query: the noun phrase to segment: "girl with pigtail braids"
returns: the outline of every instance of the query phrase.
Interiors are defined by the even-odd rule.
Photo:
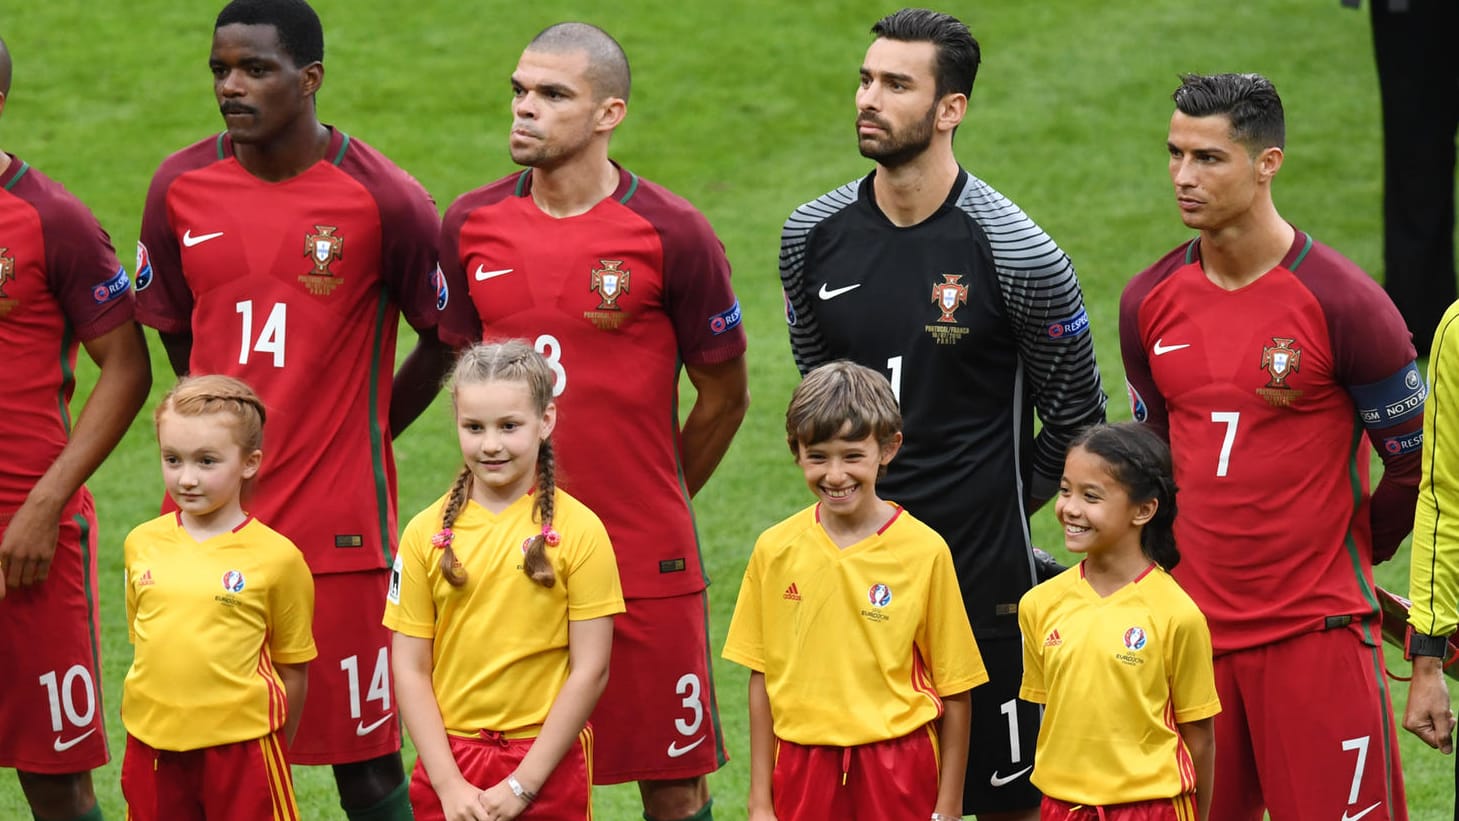
[[[1031,782],[1044,793],[1043,817],[1069,817],[1081,808],[1113,820],[1156,817],[1208,819],[1214,770],[1213,717],[1221,710],[1214,679],[1210,633],[1203,615],[1168,572],[1181,560],[1174,538],[1176,491],[1169,449],[1161,439],[1137,423],[1092,426],[1076,437],[1068,452],[1055,509],[1069,552],[1085,556],[1080,563],[1023,595],[1018,611],[1024,646],[1024,677],[1019,697],[1047,706],[1038,739]]]
[[[511,819],[587,817],[590,806],[588,766],[592,754],[587,719],[606,685],[613,615],[624,611],[616,560],[599,518],[557,486],[551,435],[557,420],[553,373],[544,359],[526,342],[512,341],[468,348],[457,362],[449,382],[464,465],[447,493],[406,526],[394,565],[384,621],[394,632],[392,663],[401,712],[419,754],[409,793],[416,819]]]

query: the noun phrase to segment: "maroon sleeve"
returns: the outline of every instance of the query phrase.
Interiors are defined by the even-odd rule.
[[[1132,416],[1135,421],[1143,423],[1165,440],[1169,441],[1169,422],[1166,404],[1152,377],[1139,323],[1140,308],[1149,292],[1160,279],[1161,270],[1167,267],[1167,257],[1129,282],[1121,295],[1119,314],[1119,332],[1121,349]]]
[[[41,219],[48,283],[68,321],[76,329],[76,337],[83,342],[94,339],[135,318],[135,304],[126,270],[119,262],[109,237],[86,206],[55,183],[45,181],[47,190],[41,192],[31,201]]]
[[[628,205],[638,211],[658,229],[664,252],[665,309],[674,325],[681,359],[689,365],[709,365],[731,360],[743,354],[747,346],[740,306],[731,286],[730,267],[723,246],[705,217],[686,201],[657,186],[646,187]]]
[[[184,152],[179,152],[164,162],[152,179],[145,202],[137,252],[136,288],[138,317],[142,323],[166,333],[190,333],[194,298],[182,269],[178,239],[172,227],[167,204],[168,193],[172,185],[185,169]]]
[[[462,227],[474,207],[472,197],[475,191],[461,197],[448,209],[442,222],[439,245],[440,253],[439,270],[442,286],[449,296],[442,311],[437,335],[446,344],[459,348],[480,341],[482,332],[480,317],[471,301],[468,282],[461,261],[459,242]]]
[[[381,273],[408,323],[419,332],[438,327],[441,311],[449,301],[449,293],[436,273],[440,222],[434,201],[421,185],[403,172],[397,172],[396,184],[379,200],[382,220]]]
[[[1413,525],[1421,467],[1424,384],[1415,362],[1416,354],[1407,325],[1384,290],[1353,263],[1328,247],[1315,242],[1308,260],[1300,269],[1299,279],[1317,296],[1328,324],[1336,377],[1352,396],[1370,440],[1382,460],[1385,472],[1372,494],[1370,508],[1375,562],[1390,558]]]

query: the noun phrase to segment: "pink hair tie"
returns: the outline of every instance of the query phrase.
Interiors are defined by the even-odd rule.
[[[548,524],[544,524],[542,530],[542,534],[547,545],[552,546],[557,546],[560,542],[560,534]]]
[[[445,549],[451,545],[455,536],[451,528],[445,528],[432,536],[431,541],[432,545],[439,549]]]

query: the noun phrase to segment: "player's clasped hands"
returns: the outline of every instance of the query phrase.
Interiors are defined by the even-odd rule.
[[[508,815],[499,815],[492,810],[486,802],[488,791],[482,790],[462,778],[455,784],[437,789],[445,817],[449,821],[494,821],[499,818],[514,818],[516,813]]]

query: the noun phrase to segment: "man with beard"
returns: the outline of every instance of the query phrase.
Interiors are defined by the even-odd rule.
[[[953,135],[964,117],[980,57],[979,46],[964,24],[951,16],[922,9],[903,9],[877,22],[860,74],[857,130],[861,153],[878,164],[872,173],[796,209],[783,228],[780,266],[793,354],[801,373],[840,357],[883,371],[889,377],[905,417],[905,444],[882,483],[887,497],[935,528],[952,547],[967,612],[992,681],[973,693],[973,732],[963,809],[984,819],[1035,818],[1040,796],[1029,783],[1039,719],[1038,707],[1016,699],[1022,672],[1016,601],[1034,582],[1035,565],[1028,534],[1028,515],[1056,492],[1067,444],[1080,427],[1103,420],[1105,401],[1081,293],[1071,262],[1052,240],[1013,203],[959,166],[952,149]],[[1034,437],[1033,411],[1044,425]]]

